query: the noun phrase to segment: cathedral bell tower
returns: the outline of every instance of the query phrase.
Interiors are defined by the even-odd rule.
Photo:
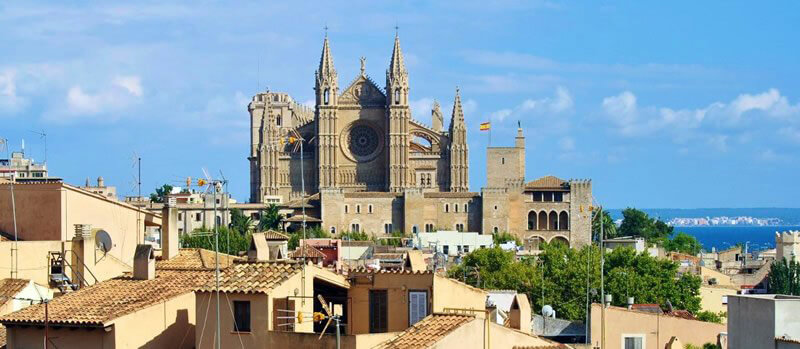
[[[337,173],[338,165],[336,159],[338,144],[337,124],[338,120],[337,112],[338,106],[338,78],[330,51],[329,40],[326,32],[319,68],[315,73],[316,110],[315,114],[317,129],[317,145],[316,160],[319,177],[319,189],[337,186]]]
[[[389,176],[388,181],[389,191],[399,192],[411,185],[409,173],[409,132],[410,112],[408,102],[409,85],[408,80],[408,73],[405,67],[398,34],[396,35],[390,65],[386,73],[386,105],[388,123],[387,138],[389,144],[388,171]]]
[[[450,163],[450,192],[465,192],[469,191],[468,170],[468,147],[466,137],[466,128],[460,95],[460,91],[457,87],[455,98],[449,132],[450,136],[450,145],[449,149]]]

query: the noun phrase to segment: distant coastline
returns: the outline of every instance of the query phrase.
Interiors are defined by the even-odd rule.
[[[654,209],[640,209],[652,217],[657,218],[675,227],[763,227],[800,226],[800,208],[699,208],[691,209],[658,208]],[[608,209],[615,222],[622,219],[622,209]]]

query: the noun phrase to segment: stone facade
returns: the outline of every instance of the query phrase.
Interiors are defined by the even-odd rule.
[[[318,211],[322,228],[335,234],[347,231],[359,231],[380,235],[402,232],[407,234],[445,230],[481,232],[509,232],[534,243],[561,240],[577,247],[589,243],[591,182],[587,180],[563,180],[550,176],[525,183],[525,138],[520,126],[513,146],[487,148],[487,187],[478,192],[469,192],[469,156],[466,127],[459,90],[456,91],[449,127],[445,129],[443,115],[437,102],[431,110],[432,127],[411,118],[409,102],[409,79],[398,37],[396,37],[384,87],[380,87],[366,74],[365,59],[361,59],[361,73],[340,93],[329,40],[325,37],[319,66],[315,74],[315,106],[311,108],[298,104],[287,93],[269,92],[256,94],[248,107],[251,123],[251,145],[249,157],[251,172],[251,203],[286,202],[319,194]]]

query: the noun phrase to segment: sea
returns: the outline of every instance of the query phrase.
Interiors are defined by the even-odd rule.
[[[770,249],[775,247],[775,232],[782,232],[792,230],[800,230],[800,226],[694,226],[680,227],[674,227],[675,233],[682,232],[692,235],[702,244],[704,250],[709,251],[713,248],[718,250],[725,249],[734,246],[738,243],[743,243],[747,242],[749,250],[754,251],[766,249]]]

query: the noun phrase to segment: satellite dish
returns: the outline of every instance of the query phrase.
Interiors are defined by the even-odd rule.
[[[544,305],[542,309],[542,315],[546,317],[555,317],[555,312],[551,305]]]
[[[99,230],[96,234],[95,239],[97,248],[101,250],[105,253],[109,252],[113,246],[111,237],[109,233],[104,230]]]

